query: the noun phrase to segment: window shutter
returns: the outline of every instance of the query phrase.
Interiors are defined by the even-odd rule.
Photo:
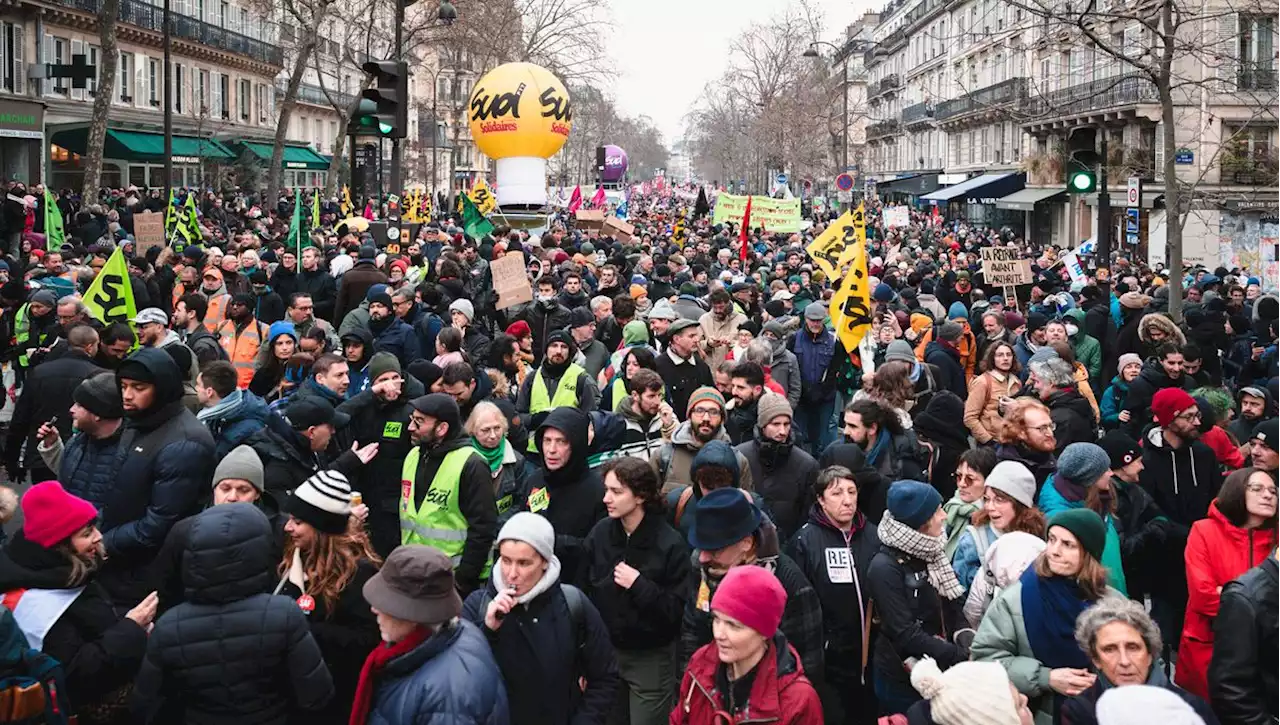
[[[1163,131],[1163,123],[1156,123],[1155,136],[1154,163],[1154,179],[1158,182],[1164,180],[1164,169],[1166,149]]]
[[[133,97],[135,106],[144,107],[148,106],[148,76],[147,76],[149,64],[148,58],[145,55],[137,54],[134,61],[135,65],[134,73],[135,79]]]
[[[1218,91],[1223,92],[1233,92],[1236,88],[1239,65],[1240,37],[1240,19],[1238,13],[1227,13],[1218,18],[1217,46],[1215,50],[1217,66]]]
[[[74,88],[74,81],[68,78],[67,82],[71,98],[79,100],[83,100],[85,96],[85,89]],[[70,61],[74,61],[74,56],[86,53],[83,41],[73,39],[71,42],[71,57]]]
[[[25,62],[25,41],[24,37],[25,29],[16,22],[13,27],[13,44],[14,70],[13,89],[16,94],[21,95],[25,93],[25,77],[26,73]]]

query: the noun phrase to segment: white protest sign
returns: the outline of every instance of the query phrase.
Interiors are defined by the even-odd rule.
[[[983,247],[981,251],[982,267],[986,284],[992,286],[1013,286],[1032,283],[1031,260],[1023,258],[1022,252],[1013,247]]]

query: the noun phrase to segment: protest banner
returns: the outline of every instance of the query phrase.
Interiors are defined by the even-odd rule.
[[[1030,260],[1023,258],[1023,254],[1019,249],[1012,247],[985,247],[981,249],[982,268],[986,284],[992,286],[1013,286],[1032,283],[1033,279]]]
[[[1067,269],[1073,283],[1078,282],[1082,284],[1087,284],[1087,276],[1083,268],[1077,255],[1073,252],[1062,257],[1061,261]]]
[[[910,225],[909,208],[905,206],[897,206],[895,207],[885,207],[882,212],[883,223],[886,228],[900,228]]]
[[[829,309],[836,335],[849,353],[854,352],[871,327],[871,306],[866,246],[865,224],[851,223],[847,225],[837,225],[852,237],[846,245],[850,268],[831,301]],[[865,210],[860,204],[855,214],[846,213],[856,221],[864,218]]]
[[[118,322],[129,322],[138,314],[129,275],[128,267],[123,254],[123,247],[117,247],[89,288],[83,299],[85,305],[93,316],[106,325]]]
[[[522,255],[516,254],[508,254],[492,262],[490,266],[493,278],[494,288],[499,297],[496,309],[501,310],[522,303],[532,301],[533,297],[532,288],[523,261]]]
[[[726,223],[741,224],[745,213],[748,199],[752,200],[751,222],[751,227],[760,227],[771,233],[792,233],[801,231],[801,202],[800,198],[782,199],[775,199],[765,196],[738,196],[722,193],[718,196],[713,216],[713,222],[721,224]]]
[[[135,254],[142,257],[147,250],[153,247],[162,247],[165,243],[165,229],[164,214],[153,212],[142,212],[134,215]]]

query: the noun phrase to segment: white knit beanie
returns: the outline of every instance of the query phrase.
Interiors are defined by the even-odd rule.
[[[290,494],[286,500],[284,508],[293,517],[311,525],[320,531],[331,534],[341,534],[346,532],[351,508],[351,488],[348,479],[338,471],[322,470],[315,473]]]
[[[529,512],[519,512],[512,516],[499,532],[496,542],[499,546],[504,541],[512,540],[526,543],[536,551],[544,560],[550,561],[554,558],[555,532],[551,523],[541,515]]]
[[[911,669],[911,684],[929,703],[933,721],[939,725],[1020,725],[1020,720],[1009,685],[1009,678],[1003,666],[994,662],[961,662],[942,672],[933,658],[924,657]]]
[[[1099,725],[1146,725],[1153,722],[1162,725],[1205,725],[1205,721],[1191,706],[1175,693],[1165,688],[1145,685],[1132,685],[1108,689],[1098,700],[1095,711]]]

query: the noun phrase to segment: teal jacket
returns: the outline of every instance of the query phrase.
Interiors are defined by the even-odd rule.
[[[1105,544],[1101,562],[1108,570],[1108,585],[1127,597],[1127,587],[1121,555],[1121,544],[1119,535],[1116,529],[1113,514],[1108,514],[1104,518],[1107,527]],[[1046,480],[1037,502],[1038,507],[1047,518],[1060,511],[1084,507],[1084,501],[1071,502],[1065,499],[1055,486],[1055,473]]]
[[[1078,332],[1070,338],[1073,350],[1078,362],[1084,365],[1089,375],[1090,381],[1097,382],[1101,378],[1102,362],[1102,353],[1101,346],[1098,340],[1084,332],[1085,316],[1084,311],[1077,308],[1066,312],[1064,316],[1070,319],[1078,328]]]
[[[1098,401],[1100,410],[1101,423],[1105,430],[1114,430],[1121,427],[1121,423],[1118,417],[1119,413],[1124,409],[1129,390],[1129,384],[1123,381],[1121,375],[1117,374]]]

